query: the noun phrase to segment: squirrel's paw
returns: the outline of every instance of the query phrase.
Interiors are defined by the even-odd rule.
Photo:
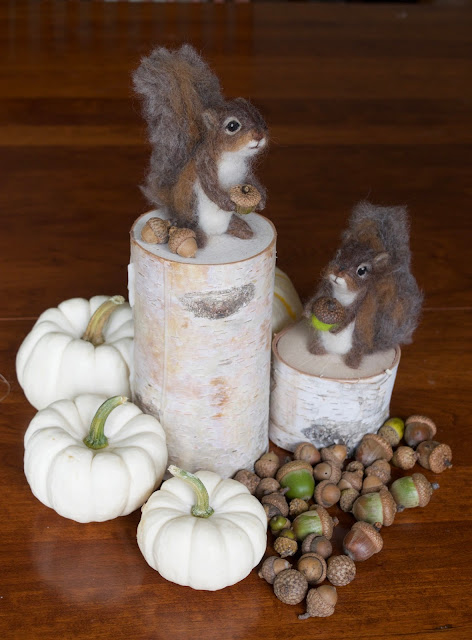
[[[248,223],[237,215],[233,214],[229,223],[227,231],[228,234],[241,239],[249,239],[253,237],[254,233]]]

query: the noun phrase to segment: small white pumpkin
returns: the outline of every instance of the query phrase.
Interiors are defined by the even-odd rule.
[[[290,324],[294,323],[300,319],[303,311],[303,307],[299,296],[291,280],[283,271],[276,267],[275,272],[274,292],[272,314],[272,333],[277,333]]]
[[[156,491],[142,508],[142,515],[137,534],[138,545],[147,563],[167,580],[196,589],[207,590],[217,590],[236,583],[245,578],[261,559],[266,549],[267,518],[263,507],[244,485],[232,479],[222,479],[217,473],[202,470],[193,475],[172,466],[168,469],[175,477],[164,482],[160,490]]]
[[[44,504],[63,516],[79,522],[105,521],[127,514],[142,506],[162,480],[167,463],[166,436],[160,424],[153,416],[145,414],[133,403],[125,403],[127,398],[118,396],[106,400],[106,396],[90,395],[79,395],[75,400],[61,400],[38,412],[30,423],[25,435],[24,471],[33,494]]]
[[[42,313],[20,347],[16,360],[17,377],[29,402],[37,409],[42,409],[56,400],[73,398],[84,393],[94,393],[107,395],[130,395],[130,372],[134,331],[132,311],[122,296],[95,296],[89,300],[76,298],[64,301],[56,308],[51,308]]]

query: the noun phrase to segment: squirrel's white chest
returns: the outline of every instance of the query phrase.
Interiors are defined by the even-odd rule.
[[[320,341],[328,353],[333,353],[343,355],[349,352],[352,347],[352,338],[354,330],[355,322],[354,320],[348,325],[343,330],[336,334],[333,334],[328,331],[320,331],[319,334]]]
[[[218,165],[218,178],[220,186],[227,191],[231,187],[243,183],[246,177],[247,171],[247,158],[245,155],[234,152],[227,152],[223,153]]]

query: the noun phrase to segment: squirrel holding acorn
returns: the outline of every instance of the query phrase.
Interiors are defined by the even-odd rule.
[[[219,82],[206,63],[189,44],[176,50],[157,48],[147,57],[143,58],[140,65],[133,75],[134,87],[143,100],[143,112],[148,125],[152,153],[149,172],[142,190],[148,199],[156,206],[165,208],[173,225],[194,230],[198,247],[205,246],[209,236],[227,233],[238,238],[247,239],[253,236],[251,226],[237,214],[264,209],[267,193],[251,171],[254,161],[267,146],[268,138],[267,127],[259,111],[244,98],[224,100]]]
[[[405,207],[379,207],[366,202],[362,202],[355,207],[350,219],[348,229],[344,232],[341,245],[334,258],[325,269],[317,293],[305,304],[304,315],[310,319],[312,328],[309,351],[314,354],[334,353],[342,356],[344,363],[351,368],[358,369],[364,355],[386,350],[411,342],[412,335],[418,323],[423,297],[410,270],[411,257],[409,245],[409,229],[407,213]]]

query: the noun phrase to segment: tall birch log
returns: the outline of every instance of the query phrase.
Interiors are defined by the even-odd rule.
[[[315,356],[308,351],[308,323],[304,320],[276,335],[273,341],[273,353],[270,410],[270,439],[280,447],[293,451],[300,442],[309,441],[319,448],[341,442],[345,443],[351,454],[364,434],[376,432],[389,415],[389,405],[400,358],[400,348],[366,356],[357,370],[346,367],[338,355]]]
[[[131,231],[131,260],[129,268],[129,296],[134,316],[135,330],[132,387],[133,401],[145,411],[158,418],[166,432],[170,463],[192,472],[206,468],[228,478],[241,468],[251,468],[255,460],[267,450],[270,384],[271,326],[275,260],[275,228],[266,218],[252,213],[246,218],[254,231],[254,239],[242,240],[226,235],[212,238],[204,249],[199,249],[195,258],[184,258],[171,253],[167,245],[152,245],[141,240],[141,232],[145,222],[160,212],[151,212],[137,219]]]

